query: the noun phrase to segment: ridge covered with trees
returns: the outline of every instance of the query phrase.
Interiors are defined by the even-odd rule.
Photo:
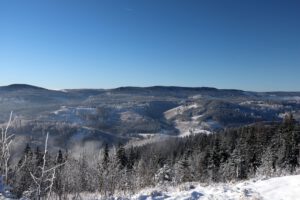
[[[244,127],[228,129],[212,134],[200,134],[182,138],[174,137],[154,143],[150,143],[142,146],[129,147],[121,144],[115,147],[105,146],[99,153],[95,153],[94,159],[88,159],[88,155],[84,152],[76,158],[69,153],[60,151],[56,155],[48,152],[46,144],[44,150],[40,147],[32,148],[28,143],[17,165],[9,167],[6,178],[6,183],[12,187],[12,194],[19,198],[24,197],[32,199],[41,199],[53,196],[63,199],[67,199],[72,195],[75,199],[83,192],[100,192],[105,198],[117,192],[132,193],[143,188],[161,184],[176,185],[181,183],[194,181],[207,183],[235,181],[262,176],[278,176],[286,174],[296,174],[299,170],[300,127],[291,115],[287,115],[282,123],[275,122],[266,124],[259,123]]]

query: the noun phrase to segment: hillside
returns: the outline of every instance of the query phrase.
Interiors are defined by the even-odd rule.
[[[50,90],[34,86],[22,84],[16,84],[0,87],[0,120],[3,124],[7,121],[10,111],[14,111],[14,120],[13,126],[15,134],[26,137],[30,133],[32,143],[41,144],[44,132],[49,132],[54,138],[53,145],[57,147],[72,148],[71,141],[79,135],[81,139],[75,142],[83,145],[87,141],[97,142],[96,146],[101,146],[103,142],[114,142],[132,140],[136,141],[150,134],[155,135],[184,136],[191,134],[206,133],[214,132],[225,128],[241,126],[259,122],[281,121],[286,112],[293,112],[295,118],[299,120],[300,112],[300,92],[272,92],[264,93],[235,90],[228,90],[205,87],[194,88],[157,86],[151,87],[124,87],[113,89],[78,89]],[[114,140],[105,140],[109,134]],[[63,145],[57,141],[61,140],[67,141]],[[63,129],[64,133],[58,131]]]
[[[136,200],[146,200],[150,199],[169,200],[215,200],[261,200],[293,200],[300,199],[300,192],[297,190],[300,186],[300,175],[296,175],[294,176],[290,176],[278,177],[269,179],[257,180],[252,180],[235,183],[230,184],[230,183],[215,184],[207,186],[197,183],[187,183],[177,187],[165,187],[149,188],[141,191],[129,199]]]

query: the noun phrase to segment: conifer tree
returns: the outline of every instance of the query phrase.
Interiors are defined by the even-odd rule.
[[[120,145],[119,143],[116,155],[117,161],[117,162],[119,169],[124,169],[126,166],[128,161],[124,147],[121,143]]]
[[[60,200],[62,199],[63,191],[64,193],[63,178],[63,171],[64,165],[61,165],[65,162],[63,156],[63,155],[61,150],[59,150],[55,163],[60,167],[57,167],[56,172],[56,176],[54,182],[54,189],[53,187],[54,192],[58,195],[59,199]]]
[[[106,170],[108,166],[109,158],[109,148],[107,143],[106,142],[103,153],[102,166],[104,170]]]
[[[29,144],[27,144],[24,150],[24,151],[23,155],[18,164],[16,171],[17,171],[14,189],[14,193],[18,196],[16,197],[22,197],[24,193],[24,192],[28,192],[32,184],[31,176],[30,174],[32,170],[33,172],[34,167],[33,158],[33,154]]]
[[[187,153],[185,153],[182,159],[179,163],[179,174],[180,178],[179,181],[181,182],[185,182],[192,181],[192,176],[190,168],[191,164],[190,163],[189,158]]]

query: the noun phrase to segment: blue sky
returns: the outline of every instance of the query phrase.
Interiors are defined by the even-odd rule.
[[[205,86],[262,91],[279,90],[300,91],[300,1],[266,0],[140,0],[133,1],[121,0],[25,0],[0,0],[0,85],[5,85],[13,83],[26,83],[54,89],[71,88],[112,88],[122,86],[149,86],[154,85]]]

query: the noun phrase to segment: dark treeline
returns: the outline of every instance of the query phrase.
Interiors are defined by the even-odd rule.
[[[51,166],[55,166],[55,178],[51,179],[53,174],[45,175],[45,181],[41,181],[39,198],[51,193],[61,199],[68,199],[70,195],[76,196],[83,192],[98,192],[106,197],[117,192],[132,193],[142,188],[162,184],[176,185],[184,182],[197,181],[208,183],[213,182],[222,182],[242,180],[259,176],[276,176],[297,173],[299,162],[300,127],[294,120],[292,115],[288,115],[282,123],[258,124],[239,128],[229,129],[213,134],[200,134],[183,138],[173,138],[136,147],[125,147],[121,145],[112,148],[107,145],[102,149],[96,159],[92,161],[87,159],[87,155],[83,153],[80,157],[76,159],[67,154],[60,151],[57,155],[46,155],[38,148],[34,150],[27,146],[18,165],[11,169],[9,183],[14,187],[14,192],[18,197],[26,196],[32,199],[37,196],[36,184],[31,176],[41,177],[41,165],[51,169]]]

